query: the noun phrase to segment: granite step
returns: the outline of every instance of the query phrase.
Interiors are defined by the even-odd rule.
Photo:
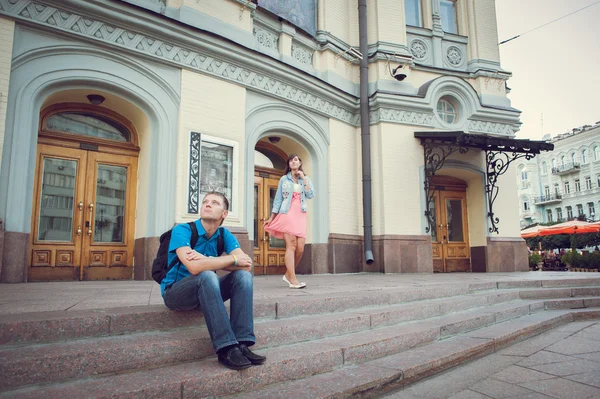
[[[384,394],[478,358],[500,350],[516,343],[572,321],[579,320],[581,311],[567,311],[553,310],[530,315],[442,340],[437,341],[399,353],[358,364],[350,364],[329,372],[273,384],[251,392],[237,393],[224,397],[229,399],[288,398],[304,399],[339,398],[352,398],[356,397],[367,398],[378,397]],[[592,316],[588,310],[585,318],[600,318],[600,309],[595,309]]]
[[[112,336],[138,332],[161,331],[204,325],[203,315],[198,311],[184,312],[172,312],[162,305],[151,306],[75,311],[48,312],[4,315],[0,319],[0,345],[26,343],[45,343],[90,337]],[[461,307],[460,303],[472,302],[473,306],[500,302],[506,300],[518,299],[518,292],[495,290],[481,292],[477,290],[473,291],[468,286],[404,291],[391,290],[384,292],[349,294],[328,296],[318,295],[306,297],[287,297],[270,300],[255,301],[254,312],[255,320],[281,319],[314,314],[341,313],[345,311],[387,306],[418,301],[433,301],[437,299],[448,303],[442,306],[441,312],[444,313],[453,307]]]
[[[118,336],[83,339],[51,344],[17,345],[0,349],[0,389],[11,389],[31,383],[50,383],[93,375],[123,372],[140,368],[160,366],[201,359],[214,355],[213,347],[207,330],[203,326],[167,331],[137,333]],[[388,342],[387,349],[392,351],[401,350],[406,337],[397,335],[405,330],[419,329],[420,339],[432,340],[545,309],[543,302],[515,300],[511,302],[478,307],[441,315],[439,308],[444,304],[436,302],[428,315],[421,312],[428,307],[420,306],[417,313],[407,305],[399,305],[385,309],[374,308],[360,311],[300,317],[280,320],[268,320],[257,322],[255,328],[258,339],[256,348],[272,347],[344,335],[361,344],[364,351],[372,350],[374,340]],[[481,304],[498,300],[497,295],[477,295],[475,299]],[[372,353],[380,353],[374,349]]]
[[[226,369],[219,365],[213,357],[198,361],[116,375],[92,377],[83,380],[43,386],[32,386],[2,393],[0,397],[22,398],[109,397],[113,398],[126,397],[177,397],[222,397],[228,395],[247,398],[336,398],[359,396],[374,396],[486,354],[573,320],[577,310],[551,310],[523,316],[440,340],[444,316],[440,317],[436,333],[433,320],[414,322],[379,329],[371,333],[371,344],[367,347],[363,341],[367,334],[361,333],[288,345],[260,350],[269,358],[266,364],[238,372]],[[394,342],[397,349],[385,349]],[[595,309],[596,318],[600,315]]]
[[[589,286],[587,287],[568,287],[554,288],[532,289],[525,289],[519,290],[519,294],[522,299],[543,299],[556,298],[577,297],[600,296],[600,286]]]
[[[482,294],[486,295],[495,293],[498,297],[519,295],[523,299],[540,299],[600,295],[600,279],[571,279],[561,280],[537,280],[460,284],[451,286],[433,285],[421,288],[405,289],[389,289],[328,295],[308,295],[255,300],[255,319],[281,319],[313,314],[341,313],[346,311],[439,299],[448,302],[443,308],[460,307],[455,301],[467,302],[472,300],[461,296]],[[201,312],[171,312],[164,305],[72,311],[61,311],[4,315],[0,317],[0,345],[23,343],[44,343],[92,337],[109,336],[148,331],[161,331],[202,325],[204,321]]]

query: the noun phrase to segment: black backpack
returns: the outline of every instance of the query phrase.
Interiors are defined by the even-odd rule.
[[[171,264],[168,264],[168,255],[170,240],[172,232],[172,228],[161,235],[159,240],[160,244],[156,257],[153,262],[152,267],[152,276],[155,281],[160,284],[170,269],[175,266],[175,264],[180,263],[177,256],[172,260]],[[191,232],[190,247],[194,248],[197,242],[199,236],[195,222],[189,222],[188,225],[190,226]],[[217,238],[217,256],[221,256],[224,251],[223,229],[219,229],[219,235]]]

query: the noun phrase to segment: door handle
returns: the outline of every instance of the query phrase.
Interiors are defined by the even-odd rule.
[[[92,234],[92,226],[94,218],[93,217],[94,204],[92,203],[91,202],[88,206],[89,212],[89,220],[90,221],[86,222],[86,227],[88,227],[87,233],[90,237]]]
[[[81,226],[77,226],[77,228],[76,232],[77,236],[81,236],[82,235],[82,231]]]

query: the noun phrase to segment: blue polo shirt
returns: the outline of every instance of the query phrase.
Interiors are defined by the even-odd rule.
[[[220,230],[223,230],[224,249],[224,253],[228,254],[240,246],[236,238],[230,231],[220,226],[210,239],[206,236],[206,232],[199,219],[195,221],[199,236],[194,250],[205,256],[213,257],[217,257],[217,243]],[[177,225],[173,228],[169,245],[168,259],[169,265],[177,255],[176,250],[181,247],[190,246],[191,236],[192,232],[190,226],[186,223]],[[191,274],[183,263],[176,263],[174,267],[169,271],[161,283],[161,295],[164,295],[164,289],[177,281],[180,281]]]

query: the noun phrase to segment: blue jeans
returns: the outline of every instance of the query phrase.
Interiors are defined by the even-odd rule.
[[[182,311],[197,309],[202,311],[214,347],[217,351],[227,346],[237,344],[242,341],[249,346],[255,343],[253,315],[253,288],[252,275],[249,271],[237,270],[221,277],[212,271],[204,271],[197,275],[191,275],[177,282],[165,290],[163,298],[166,306],[171,310]],[[230,300],[230,316],[228,316],[224,302]]]

